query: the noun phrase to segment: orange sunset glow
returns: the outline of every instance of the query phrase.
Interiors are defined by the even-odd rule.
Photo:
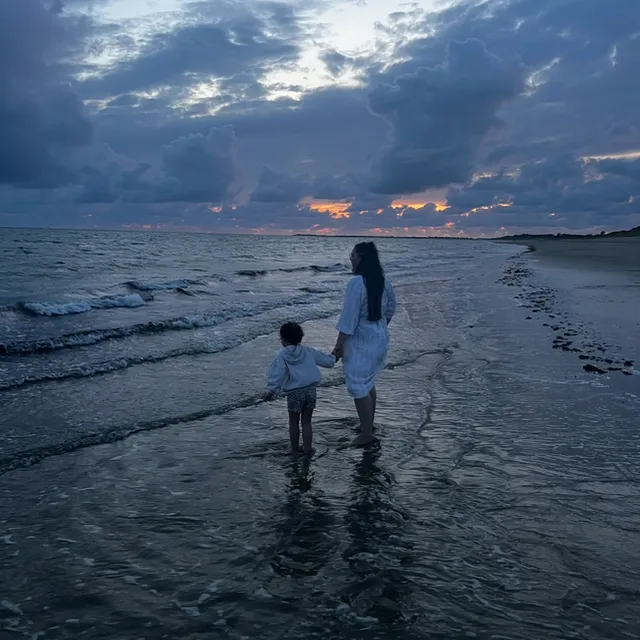
[[[304,198],[301,203],[308,206],[311,209],[319,213],[328,213],[331,219],[350,218],[351,215],[348,210],[352,203],[348,202],[320,201],[315,201],[309,198]]]
[[[347,210],[352,206],[351,202],[345,201],[315,200],[311,198],[304,198],[300,203],[319,213],[326,213],[333,219],[350,218],[353,214]],[[420,210],[428,204],[434,204],[436,212],[443,212],[451,208],[444,202],[437,201],[413,200],[396,199],[391,202],[391,208],[395,210],[411,209],[416,210]],[[378,209],[376,214],[382,214],[385,209]],[[399,217],[402,217],[400,212]]]

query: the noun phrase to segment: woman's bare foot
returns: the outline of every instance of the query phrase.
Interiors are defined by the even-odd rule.
[[[363,447],[372,443],[377,439],[372,435],[365,435],[361,433],[352,441],[351,446],[356,447]]]

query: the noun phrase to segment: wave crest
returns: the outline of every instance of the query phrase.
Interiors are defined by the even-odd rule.
[[[94,309],[127,308],[135,308],[145,305],[148,300],[153,298],[147,297],[146,301],[139,293],[119,296],[108,296],[100,298],[93,298],[63,302],[23,302],[18,305],[22,310],[32,315],[49,317],[62,316],[85,313]]]

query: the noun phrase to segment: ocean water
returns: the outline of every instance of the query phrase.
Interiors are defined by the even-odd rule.
[[[602,273],[546,264],[522,247],[477,241],[380,239],[378,246],[399,300],[388,367],[379,383],[378,446],[364,451],[348,448],[358,424],[338,367],[325,375],[315,419],[316,455],[310,461],[289,458],[285,404],[261,402],[267,366],[279,347],[277,329],[284,320],[304,322],[307,344],[331,350],[353,240],[337,238],[285,238],[140,233],[2,230],[0,237],[0,555],[0,630],[9,638],[266,638],[395,638],[566,639],[640,638],[640,473],[639,276],[633,273]]]

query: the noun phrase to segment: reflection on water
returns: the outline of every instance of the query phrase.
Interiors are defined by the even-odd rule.
[[[355,465],[345,518],[348,545],[343,555],[352,573],[341,598],[361,621],[366,621],[374,625],[381,624],[386,625],[407,621],[405,615],[411,593],[411,585],[403,571],[411,564],[410,550],[406,550],[402,535],[405,522],[409,517],[393,500],[392,494],[395,481],[393,475],[382,466],[380,450],[375,449],[364,452],[360,461]]]
[[[311,469],[311,460],[308,458],[296,459],[288,469],[286,474],[288,486],[281,517],[276,517],[275,531],[276,539],[271,565],[277,576],[299,578],[316,575],[323,567],[334,552],[336,544],[331,535],[331,529],[335,523],[330,502],[323,498],[321,488],[314,489],[313,473]]]

